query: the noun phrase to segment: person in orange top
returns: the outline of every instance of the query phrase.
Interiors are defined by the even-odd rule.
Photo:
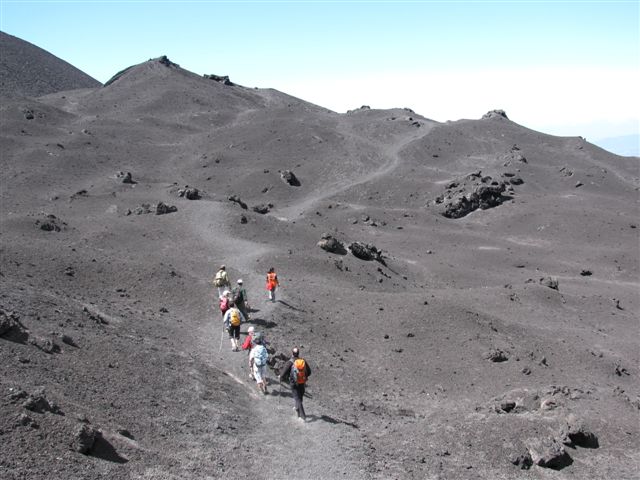
[[[266,276],[266,288],[269,293],[269,298],[271,302],[275,302],[276,290],[279,285],[278,277],[273,267],[271,267],[268,272]]]

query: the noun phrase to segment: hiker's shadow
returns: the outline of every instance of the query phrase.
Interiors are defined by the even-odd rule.
[[[280,388],[276,389],[272,386],[270,393],[273,396],[279,397],[292,398],[293,396],[292,392],[288,389],[282,386]]]
[[[288,303],[282,300],[277,300],[277,302],[292,310],[304,313],[306,313],[306,311],[304,310],[291,305]]]
[[[269,329],[274,327],[278,325],[277,323],[271,320],[267,320],[260,318],[252,318],[252,319],[248,321],[248,323],[252,323],[258,326],[264,327],[265,329]]]
[[[310,423],[318,421],[322,421],[334,425],[342,424],[358,429],[359,427],[357,424],[343,420],[334,418],[328,415],[321,415],[317,416],[317,415],[310,414],[306,416],[306,421]]]

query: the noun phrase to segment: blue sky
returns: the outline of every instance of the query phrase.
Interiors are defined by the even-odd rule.
[[[163,55],[194,73],[229,75],[232,81],[250,87],[271,87],[339,112],[365,105],[375,108],[408,107],[425,116],[440,121],[480,117],[488,110],[502,107],[515,122],[554,135],[581,135],[591,139],[638,133],[640,113],[640,1],[341,1],[58,1],[0,0],[0,30],[42,47],[102,82],[124,68]]]

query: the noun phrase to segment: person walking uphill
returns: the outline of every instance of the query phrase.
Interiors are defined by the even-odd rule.
[[[225,313],[227,312],[230,307],[230,301],[231,303],[230,297],[229,299],[230,294],[228,290],[224,290],[223,294],[219,299],[219,306],[222,317],[224,318]]]
[[[224,291],[231,289],[230,281],[227,274],[225,265],[221,265],[214,278],[213,282],[214,286],[218,288],[218,297],[222,296]]]
[[[269,298],[271,302],[275,302],[276,290],[279,285],[278,277],[273,267],[271,267],[268,272],[266,276],[266,288],[269,293]]]
[[[298,348],[294,347],[292,351],[292,356],[284,366],[282,371],[279,376],[280,382],[288,378],[292,390],[295,403],[295,408],[298,418],[305,420],[306,416],[303,405],[303,400],[305,392],[306,381],[311,374],[311,370],[308,364],[304,358],[300,357]]]
[[[250,307],[246,290],[243,285],[243,280],[238,278],[237,283],[237,287],[233,289],[232,294],[232,299],[238,308],[243,314],[245,318],[250,319],[249,311]]]
[[[240,311],[233,302],[230,302],[229,307],[223,318],[224,326],[228,331],[232,347],[232,351],[239,351],[240,325],[246,320]]]

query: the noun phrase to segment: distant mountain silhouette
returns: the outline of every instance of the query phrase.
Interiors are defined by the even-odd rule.
[[[34,45],[4,32],[0,32],[0,96],[9,97],[36,97],[57,92],[85,88],[93,88],[101,86],[101,83],[65,61]]]
[[[640,156],[640,135],[636,134],[621,136],[614,137],[610,137],[594,141],[593,143],[615,154],[623,156]]]

